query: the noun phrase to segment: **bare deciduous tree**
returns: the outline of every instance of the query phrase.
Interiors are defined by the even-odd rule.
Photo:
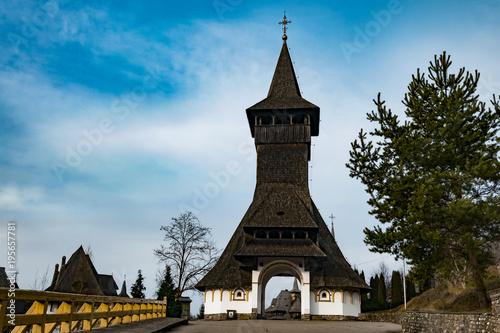
[[[35,274],[34,283],[30,285],[30,289],[33,290],[39,290],[41,291],[46,289],[48,285],[49,281],[49,276],[48,278],[49,272],[49,267],[47,266],[46,270],[43,274],[39,275],[39,273],[38,268]]]
[[[178,218],[173,218],[170,225],[160,227],[165,233],[164,241],[167,245],[161,245],[160,248],[154,250],[154,254],[162,262],[170,266],[172,270],[172,277],[176,285],[177,297],[187,290],[193,290],[195,285],[199,280],[203,276],[214,266],[219,257],[219,250],[216,248],[215,243],[211,238],[211,233],[210,228],[204,227],[192,212],[182,213]]]
[[[86,251],[85,251],[91,261],[93,260],[93,252],[91,248],[90,244],[89,244]]]

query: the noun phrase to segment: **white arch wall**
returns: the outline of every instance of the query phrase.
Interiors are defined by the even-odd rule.
[[[323,301],[319,299],[312,289],[310,291],[310,279],[309,272],[304,269],[304,263],[302,258],[260,258],[257,270],[252,271],[252,286],[251,290],[246,290],[245,301],[235,300],[232,294],[235,290],[222,289],[208,290],[205,293],[205,314],[210,315],[219,315],[226,314],[228,310],[235,310],[239,314],[250,314],[255,315],[264,313],[262,301],[263,288],[265,287],[263,277],[268,278],[273,274],[273,267],[277,267],[279,272],[279,267],[284,267],[290,269],[298,275],[302,285],[301,292],[301,314],[304,316],[312,315],[327,316],[358,316],[361,311],[360,296],[359,291],[335,290],[324,289],[329,291],[330,295],[330,301]]]
[[[310,298],[309,293],[310,283],[309,272],[304,269],[304,258],[284,258],[280,257],[276,258],[269,257],[267,258],[259,258],[258,266],[257,270],[252,270],[252,290],[253,294],[252,301],[252,309],[261,316],[265,311],[262,297],[265,292],[265,288],[268,281],[279,272],[283,273],[284,271],[298,278],[301,284],[301,315],[310,315]]]
[[[205,307],[205,314],[209,315],[212,314],[222,314],[227,313],[228,310],[235,310],[239,314],[243,313],[248,314],[252,313],[251,304],[251,291],[248,291],[245,296],[245,300],[234,300],[232,296],[232,290],[223,289],[225,290],[216,289],[214,290],[207,290],[205,293],[205,297],[204,301]],[[222,292],[222,298],[220,297]]]
[[[344,302],[344,315],[347,316],[358,316],[361,311],[361,304],[360,293],[358,292],[349,292],[350,296],[348,302]],[[352,304],[350,300],[352,296]]]
[[[336,290],[334,291],[328,290],[330,296],[328,300],[321,300],[320,297],[313,292],[310,293],[311,305],[311,315],[326,316],[334,315],[353,316],[358,316],[361,311],[360,296],[359,292],[343,291]]]
[[[330,295],[330,301],[322,301],[316,296],[314,292],[310,292],[310,314],[324,316],[334,315],[353,316],[358,316],[361,311],[360,296],[358,292],[352,292],[352,304],[351,301],[351,292],[345,290],[342,298],[342,291],[335,291],[333,294],[333,303]],[[246,296],[244,301],[237,301],[232,298],[232,291],[228,290],[208,290],[205,294],[205,314],[223,314],[230,310],[235,310],[240,314],[248,314],[252,313],[252,291],[248,291],[248,296]],[[221,298],[221,291],[222,293],[222,301]]]

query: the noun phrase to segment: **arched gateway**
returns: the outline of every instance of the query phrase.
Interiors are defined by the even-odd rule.
[[[270,278],[277,275],[295,276],[301,282],[301,318],[307,320],[314,316],[335,320],[339,316],[357,316],[360,311],[361,292],[369,291],[369,287],[353,270],[343,256],[336,242],[311,199],[308,186],[308,162],[310,158],[311,136],[319,136],[319,107],[302,98],[287,47],[286,33],[283,37],[283,44],[267,98],[246,110],[252,136],[255,140],[257,155],[257,182],[253,201],[214,268],[195,286],[205,293],[205,318],[217,320],[232,318],[245,319],[262,317],[265,311],[263,296],[265,287]]]

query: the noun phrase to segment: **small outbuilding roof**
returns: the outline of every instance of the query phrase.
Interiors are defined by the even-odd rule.
[[[126,285],[126,281],[124,280],[122,284],[121,290],[118,296],[121,297],[128,297],[126,298],[130,297],[127,293],[126,289],[127,289]]]
[[[90,258],[84,251],[81,245],[72,255],[66,264],[66,257],[63,257],[59,271],[57,264],[51,286],[46,290],[49,291],[94,295],[118,296],[116,292],[118,288],[112,275],[98,274]]]
[[[99,274],[99,282],[103,293],[107,296],[117,296],[117,293],[118,287],[112,275],[109,275]]]
[[[11,281],[10,281],[5,269],[5,267],[0,267],[0,287],[3,288],[10,288],[11,285]],[[15,288],[18,288],[17,281],[16,281],[14,285],[15,285]]]

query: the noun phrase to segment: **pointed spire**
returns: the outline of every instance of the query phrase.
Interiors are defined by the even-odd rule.
[[[335,240],[334,226],[334,222],[332,221],[335,219],[335,215],[334,217],[332,213],[329,217],[331,220],[331,234],[334,240]]]
[[[294,278],[294,281],[292,290],[289,292],[294,293],[301,293],[300,289],[298,287],[297,278]]]
[[[128,298],[131,297],[127,294],[126,289],[127,289],[126,286],[126,282],[125,277],[122,285],[121,290],[118,296],[121,297],[126,297]]]
[[[286,33],[287,25],[292,22],[287,19],[286,12],[283,21],[278,23],[283,25],[284,34],[282,47],[274,73],[267,97],[246,110],[249,124],[252,136],[256,135],[254,128],[257,122],[257,117],[267,116],[269,123],[272,115],[276,115],[277,112],[285,116],[290,115],[297,116],[301,118],[307,117],[307,121],[311,126],[311,135],[316,137],[319,133],[319,107],[308,101],[302,98],[297,78],[287,44],[287,37]]]
[[[271,84],[268,94],[268,98],[274,98],[301,97],[300,89],[298,83],[293,66],[293,65],[288,49],[287,45],[286,40],[284,40],[281,52],[278,61]]]
[[[47,290],[48,291],[52,290],[55,287],[59,273],[59,264],[56,264],[55,267],[53,277],[51,284]]]

